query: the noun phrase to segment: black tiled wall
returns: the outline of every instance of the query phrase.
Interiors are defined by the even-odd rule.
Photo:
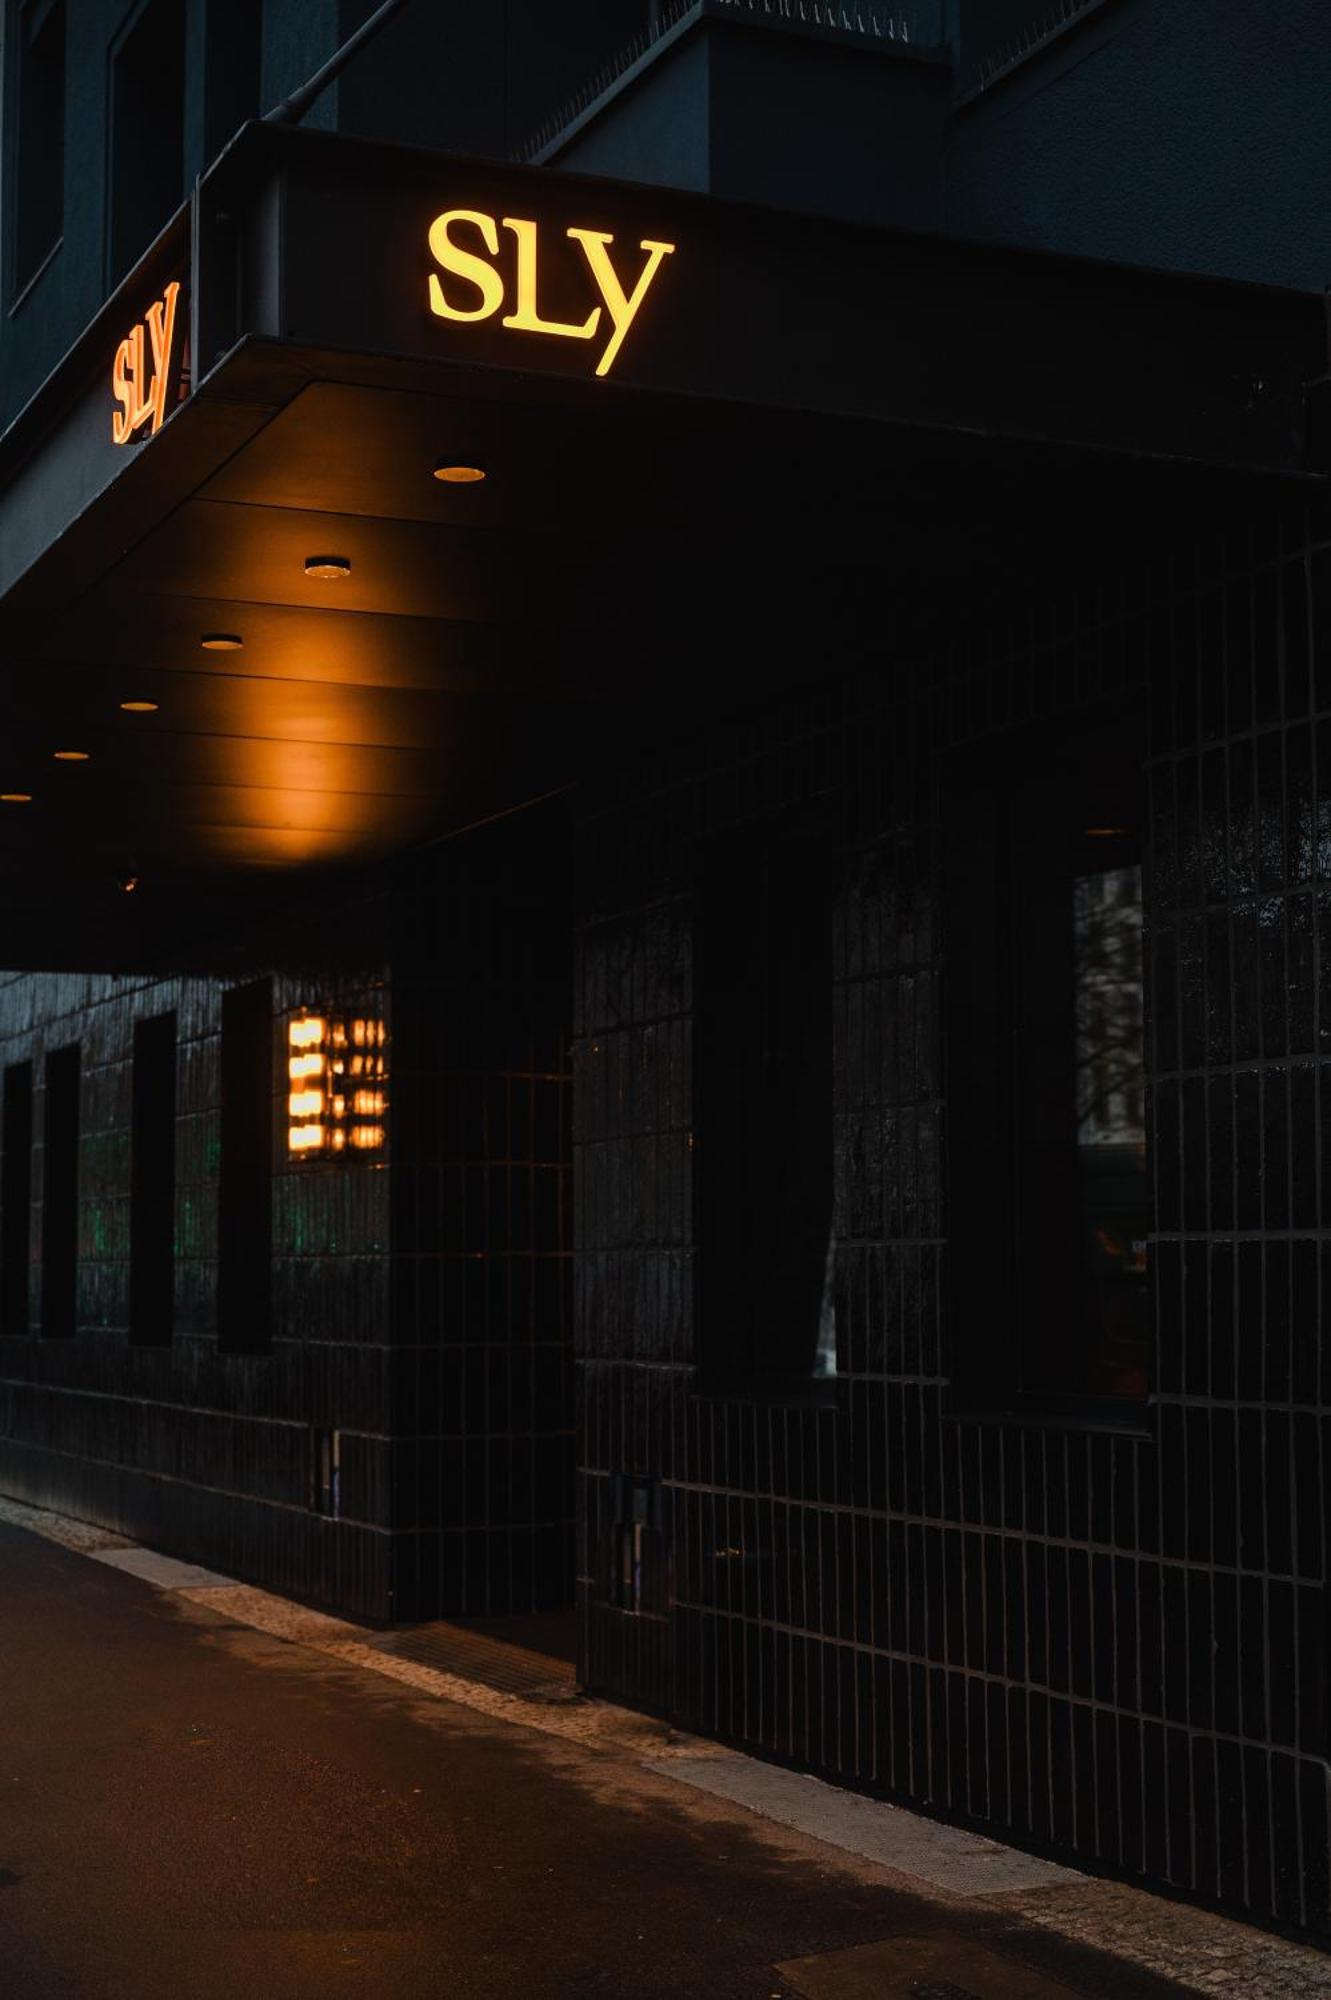
[[[631,771],[583,815],[576,868],[575,1329],[582,1398],[579,1589],[589,1681],[714,1733],[1087,1859],[1324,1932],[1328,1928],[1324,1371],[1326,1018],[1320,968],[1330,937],[1331,557],[1324,526],[1296,513],[1240,526],[1167,564],[1058,592],[1043,582],[854,681],[773,706]],[[1156,1394],[1133,1433],[950,1415],[949,1239],[943,1133],[938,807],[941,752],[983,739],[1001,761],[1010,730],[1132,688],[1149,696],[1148,998],[1155,1182]],[[826,799],[840,828],[836,1056],[837,1379],[833,1407],[694,1394],[690,872],[699,839],[775,808]],[[624,1526],[646,1523],[636,1596],[623,1583]]]
[[[481,1615],[565,1606],[572,1600],[573,1472],[568,1041],[570,996],[569,833],[566,807],[532,808],[436,848],[400,870],[393,937],[396,1103],[393,1158],[396,1601],[398,1616]]]
[[[326,1164],[289,1159],[285,1144],[286,1021],[297,1010],[382,1012],[385,988],[379,971],[344,976],[278,974],[273,988],[274,1276],[271,1351],[252,1354],[219,1353],[216,1328],[221,981],[190,978],[156,981],[105,976],[11,976],[0,987],[0,1064],[33,1057],[38,1078],[29,1331],[0,1338],[0,1487],[16,1496],[60,1509],[248,1579],[371,1618],[390,1615],[389,1534],[388,1166],[383,1158],[345,1156]],[[131,1077],[134,1021],[171,1009],[179,1016],[174,1329],[169,1346],[132,1345],[128,1331]],[[40,1337],[42,1055],[72,1042],[81,1045],[78,1311],[74,1338],[54,1342]],[[342,1469],[338,1518],[311,1510],[311,1428],[340,1429]]]

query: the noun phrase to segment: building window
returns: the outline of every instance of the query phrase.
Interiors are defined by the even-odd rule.
[[[13,224],[14,240],[13,289],[18,293],[29,283],[62,238],[64,196],[66,8],[63,0],[31,0],[19,12],[17,23],[17,149]]]
[[[229,1352],[263,1352],[270,1346],[272,1209],[273,1051],[272,983],[265,978],[223,994],[221,1037],[221,1156],[219,1202],[218,1346]]]
[[[29,1061],[8,1066],[4,1073],[2,1121],[0,1128],[0,1331],[14,1336],[29,1332],[29,1271],[32,1182],[33,1069]]]
[[[772,824],[708,846],[700,857],[694,1026],[696,1235],[699,1263],[699,1358],[705,1387],[781,1391],[836,1372],[832,1293],[832,859],[829,839],[815,830]]]
[[[213,161],[244,122],[259,116],[262,39],[262,0],[208,0],[206,19],[205,119],[204,149],[207,160]]]
[[[43,1154],[41,1239],[42,1251],[42,1334],[49,1338],[69,1337],[76,1331],[78,1247],[78,1167],[81,1067],[80,1048],[74,1045],[47,1053],[44,1068]]]
[[[174,1230],[177,1022],[173,1012],[136,1023],[134,1035],[131,1151],[130,1333],[135,1343],[164,1344],[171,1339],[174,1311]]]
[[[184,121],[185,21],[184,0],[147,0],[112,50],[111,81],[110,281],[113,286],[126,274],[184,200]]]
[[[949,1225],[957,1382],[962,1398],[996,1404],[1142,1398],[1146,1395],[1150,1328],[1147,1259],[1150,1204],[1146,1141],[1141,804],[1131,736],[1107,727],[1095,742],[1046,739],[1009,763],[1002,747],[958,774],[945,810],[948,831]]]

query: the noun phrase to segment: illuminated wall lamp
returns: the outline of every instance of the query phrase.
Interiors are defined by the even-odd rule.
[[[485,469],[478,466],[458,463],[443,459],[435,465],[433,477],[442,483],[463,485],[483,482],[487,475]]]
[[[202,635],[200,641],[201,647],[206,650],[225,651],[242,649],[244,642],[242,636],[234,633],[215,632]]]
[[[344,578],[350,574],[352,566],[349,559],[340,555],[313,555],[306,558],[304,565],[305,574],[309,577],[321,580],[332,580]]]

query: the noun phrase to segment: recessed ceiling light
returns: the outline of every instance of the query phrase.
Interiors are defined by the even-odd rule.
[[[30,803],[33,795],[22,792],[5,792],[0,794],[0,802],[17,804]]]
[[[472,484],[482,482],[487,476],[485,470],[481,467],[441,460],[434,467],[434,477],[441,482],[453,484]]]
[[[157,712],[159,705],[154,701],[143,699],[123,700],[119,705],[122,710],[131,713],[144,713]]]
[[[348,558],[338,555],[313,555],[305,559],[304,569],[307,576],[323,580],[331,580],[345,577],[350,574],[352,565]]]
[[[242,636],[234,633],[217,632],[201,635],[200,644],[204,649],[225,651],[242,649],[244,642]]]
[[[82,750],[72,749],[66,749],[53,752],[54,758],[59,761],[88,761],[90,753]]]

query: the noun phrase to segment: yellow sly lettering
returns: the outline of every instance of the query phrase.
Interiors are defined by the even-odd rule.
[[[646,259],[629,291],[612,258],[613,234],[575,226],[565,230],[566,238],[580,247],[585,268],[601,298],[581,321],[545,318],[539,306],[540,223],[532,219],[504,216],[500,223],[489,213],[459,208],[437,215],[427,232],[430,251],[441,271],[475,289],[476,303],[458,303],[446,292],[442,277],[432,272],[428,279],[429,305],[435,315],[458,322],[481,322],[499,314],[507,302],[512,305],[500,322],[505,329],[579,341],[592,341],[607,318],[610,331],[594,371],[603,378],[612,367],[665,258],[675,253],[676,244],[643,238],[637,246]],[[511,294],[500,261],[500,228],[515,238]],[[486,254],[464,248],[455,238],[455,230],[471,230]]]
[[[626,294],[609,256],[613,236],[607,233],[572,227],[566,232],[570,238],[579,242],[604,301],[614,328],[612,336],[602,353],[595,371],[599,378],[608,372],[665,257],[673,253],[676,245],[647,239],[640,241],[640,249],[647,253],[647,260],[631,295]]]
[[[582,324],[544,320],[540,317],[537,302],[537,262],[538,224],[534,221],[505,217],[502,226],[517,237],[516,275],[517,279],[517,309],[503,319],[503,326],[515,329],[576,339],[591,339],[600,321],[601,309],[595,306]]]
[[[167,285],[163,300],[154,302],[146,317],[151,344],[154,376],[146,407],[151,416],[151,433],[155,434],[160,427],[164,417],[177,299],[180,287],[177,280]]]
[[[170,281],[162,297],[151,305],[145,316],[119,344],[113,361],[112,380],[113,397],[112,436],[114,444],[125,445],[146,425],[153,436],[164,422],[171,375],[171,366],[180,282]]]
[[[466,308],[450,304],[440,280],[433,272],[429,277],[429,302],[433,314],[455,321],[472,322],[487,319],[500,309],[504,301],[504,282],[497,269],[479,255],[460,248],[452,240],[451,230],[455,223],[468,224],[477,230],[486,249],[494,256],[498,251],[498,234],[493,217],[481,212],[460,209],[442,213],[432,223],[428,238],[431,254],[442,268],[476,287],[480,294],[480,302],[476,307]]]

